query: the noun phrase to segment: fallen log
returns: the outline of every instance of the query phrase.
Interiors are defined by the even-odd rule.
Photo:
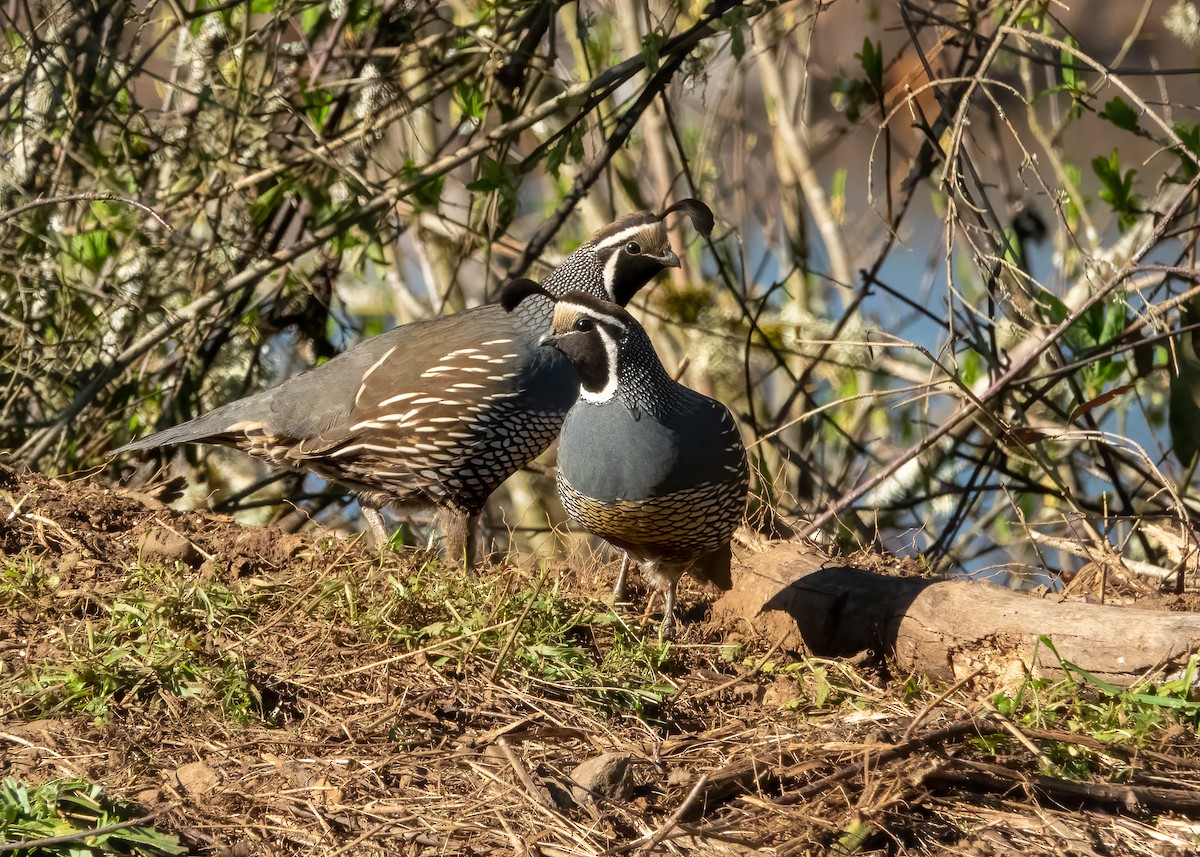
[[[780,543],[735,564],[732,589],[714,604],[714,618],[726,625],[741,619],[770,640],[783,639],[785,647],[831,657],[848,657],[868,650],[893,659],[900,670],[913,670],[949,682],[978,670],[997,678],[1019,679],[1029,672],[1051,677],[1064,675],[1058,656],[1104,681],[1127,687],[1154,671],[1177,669],[1200,648],[1200,614],[1171,612],[1043,599],[981,581],[886,576],[831,560],[798,543]],[[1037,641],[1043,635],[1051,640],[1059,655]]]

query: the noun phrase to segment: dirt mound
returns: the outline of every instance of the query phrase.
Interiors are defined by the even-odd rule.
[[[701,593],[676,645],[658,646],[652,620],[615,612],[595,597],[605,578],[593,569],[499,567],[468,576],[414,555],[377,554],[333,537],[293,536],[202,513],[177,513],[150,499],[84,481],[62,482],[0,465],[0,774],[34,784],[69,775],[95,782],[198,854],[471,854],[772,853],[1011,854],[1188,854],[1200,830],[1186,819],[1200,811],[1195,724],[1166,712],[1154,732],[1115,725],[1103,742],[1081,725],[1031,724],[1019,702],[999,712],[995,689],[967,681],[949,689],[909,676],[888,676],[886,664],[823,659],[781,650],[744,621],[727,628],[706,623]],[[1080,710],[1043,683],[1038,703],[1074,718]],[[596,590],[571,589],[581,579],[595,580]]]
[[[69,482],[47,479],[24,469],[0,465],[0,491],[6,492],[10,518],[26,522],[26,526],[12,525],[0,529],[0,553],[11,555],[30,550],[41,555],[76,556],[115,567],[142,561],[179,561],[189,567],[200,567],[205,561],[221,555],[238,571],[285,568],[306,542],[303,538],[271,529],[243,527],[226,518],[208,514],[176,512],[152,497],[124,490],[103,487],[87,479]]]

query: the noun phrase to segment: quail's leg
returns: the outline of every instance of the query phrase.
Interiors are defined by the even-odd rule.
[[[362,505],[363,516],[366,520],[373,545],[378,548],[382,548],[389,543],[390,537],[380,511],[374,507]]]
[[[443,534],[443,549],[445,558],[452,562],[461,563],[470,569],[474,563],[474,535],[479,515],[468,513],[453,509],[439,509],[436,515],[436,521]]]
[[[660,626],[659,634],[660,640],[666,641],[674,639],[676,629],[676,623],[674,613],[676,589],[678,581],[677,577],[671,579],[664,592],[664,617]]]
[[[627,575],[631,560],[629,553],[624,551],[619,573],[613,591],[615,601],[619,603],[625,601],[627,596]]]

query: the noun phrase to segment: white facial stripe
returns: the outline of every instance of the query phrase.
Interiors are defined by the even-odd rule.
[[[612,316],[600,311],[593,305],[574,300],[567,298],[560,298],[557,302],[557,306],[570,310],[577,314],[601,323],[614,324],[623,327],[622,323]]]
[[[608,315],[602,313],[592,306],[567,299],[560,299],[556,304],[552,327],[553,331],[560,334],[568,334],[573,332],[574,324],[581,318],[586,318],[593,321],[598,326],[603,323],[617,323],[615,319]]]
[[[640,224],[630,227],[604,239],[596,244],[593,249],[597,251],[611,247],[621,246],[630,239],[642,233],[649,227],[655,226],[653,223],[640,223]]]
[[[610,321],[606,319],[597,322],[596,330],[605,348],[608,363],[607,382],[602,390],[593,393],[584,388],[580,389],[581,397],[586,401],[592,403],[603,403],[612,399],[618,387],[618,345],[612,335],[608,325]]]
[[[612,253],[609,257],[603,269],[603,282],[605,294],[609,300],[616,302],[617,298],[614,291],[616,275],[616,271],[620,258],[620,253]]]

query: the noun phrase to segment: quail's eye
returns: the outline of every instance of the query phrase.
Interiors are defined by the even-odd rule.
[[[635,241],[631,241],[626,246],[626,251],[632,255],[639,255],[642,251],[640,244]]]
[[[579,318],[574,322],[573,327],[574,330],[580,332],[591,332],[594,328],[594,324],[592,320],[588,318]]]

